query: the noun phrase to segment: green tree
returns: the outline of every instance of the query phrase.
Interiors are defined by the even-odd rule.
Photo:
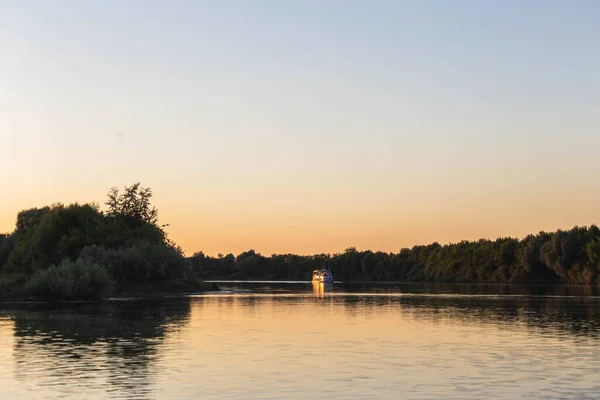
[[[108,206],[107,215],[113,216],[127,217],[137,221],[141,221],[151,224],[157,224],[158,220],[158,211],[155,207],[151,205],[150,200],[152,196],[152,191],[149,187],[143,188],[139,182],[133,184],[129,187],[125,187],[121,194],[117,187],[112,187],[108,194],[108,199],[105,204]]]

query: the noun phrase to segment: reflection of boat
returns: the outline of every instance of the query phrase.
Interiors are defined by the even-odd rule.
[[[320,270],[314,270],[313,273],[312,278],[312,282],[314,282],[333,283],[334,279],[332,273],[327,268],[323,268]]]
[[[318,297],[324,297],[325,293],[330,292],[334,286],[330,283],[318,282],[313,281],[312,284],[313,290],[313,294]]]

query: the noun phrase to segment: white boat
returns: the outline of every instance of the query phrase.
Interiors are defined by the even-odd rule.
[[[324,268],[320,270],[314,270],[313,273],[312,278],[312,282],[333,283],[334,281],[333,275],[329,269],[325,268]]]

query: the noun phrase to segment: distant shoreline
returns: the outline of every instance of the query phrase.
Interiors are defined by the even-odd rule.
[[[107,210],[101,210],[97,204],[58,204],[19,211],[13,233],[0,234],[0,298],[44,299],[53,301],[101,299],[124,293],[198,292],[218,282],[311,282],[313,271],[328,267],[338,284],[394,283],[520,285],[565,285],[600,286],[600,229],[594,225],[531,235],[519,240],[510,237],[491,240],[465,241],[443,245],[436,243],[401,249],[396,253],[361,251],[349,246],[343,253],[304,256],[289,254],[262,255],[251,249],[237,255],[230,254],[211,257],[198,252],[186,258],[181,248],[171,241],[158,219],[158,212],[150,203],[152,191],[135,183],[121,191],[112,187],[107,196]]]
[[[361,251],[351,247],[342,253],[305,256],[290,254],[276,254],[266,257],[251,249],[238,255],[229,254],[211,257],[199,252],[188,258],[200,279],[214,281],[219,280],[310,281],[313,270],[325,267],[331,270],[336,280],[347,282],[404,282],[500,284],[579,285],[600,286],[600,229],[594,225],[587,227],[575,227],[567,231],[543,232],[520,239],[507,237],[494,240],[463,241],[444,245],[436,243],[405,248],[396,253]]]
[[[594,288],[598,287],[594,285],[558,283],[553,284],[543,283],[519,283],[493,282],[489,283],[469,282],[439,282],[423,281],[419,282],[397,281],[336,281],[332,284],[325,285],[359,285],[363,284],[368,285],[451,285],[467,286],[469,285],[478,286],[528,286],[551,287],[572,287],[583,288],[587,287]],[[222,283],[238,283],[261,284],[304,284],[309,285],[314,282],[307,280],[292,281],[288,280],[220,280],[204,280],[205,283],[213,283],[217,284]]]

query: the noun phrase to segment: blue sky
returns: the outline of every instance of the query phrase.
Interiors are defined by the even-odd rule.
[[[172,237],[187,249],[226,252],[253,247],[265,251],[337,251],[351,245],[392,250],[417,243],[525,233],[597,222],[600,191],[596,185],[600,90],[600,52],[595,51],[600,33],[600,3],[589,1],[210,1],[4,1],[0,3],[0,157],[6,196],[0,202],[0,230],[11,230],[18,209],[60,201],[101,201],[109,187],[139,181],[153,187],[162,217],[171,223]]]

